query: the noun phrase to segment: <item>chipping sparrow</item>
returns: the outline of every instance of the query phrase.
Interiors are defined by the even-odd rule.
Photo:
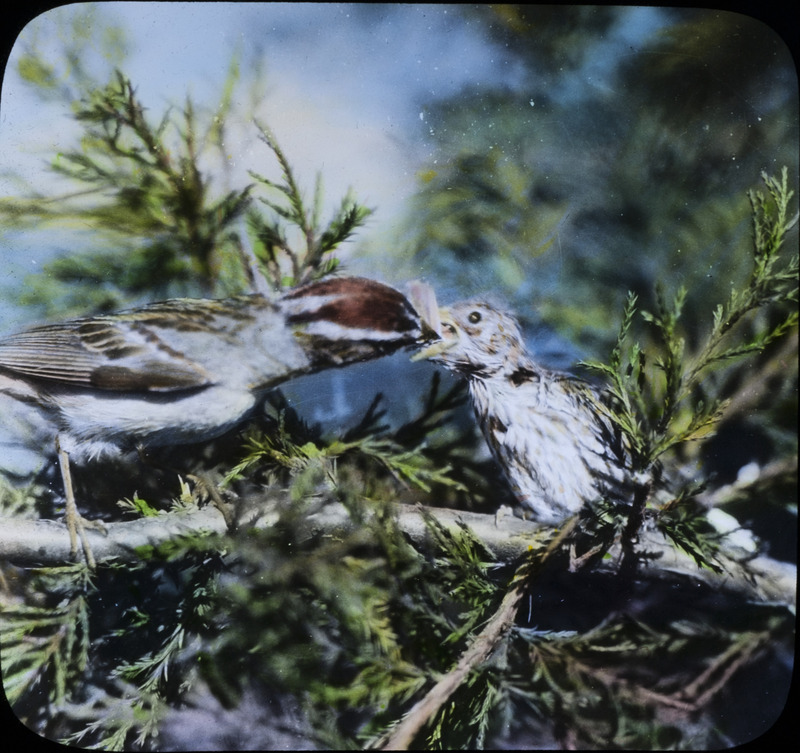
[[[330,278],[288,291],[272,300],[258,293],[221,300],[174,299],[115,314],[73,320],[36,327],[0,340],[0,392],[35,406],[55,423],[58,451],[67,499],[68,523],[76,516],[69,475],[69,456],[80,462],[136,449],[204,441],[220,435],[246,418],[266,392],[289,378],[387,354],[426,338],[418,314],[400,292],[370,279]]]
[[[558,524],[581,509],[584,504],[605,496],[624,497],[630,480],[629,457],[620,434],[606,414],[606,394],[576,377],[545,369],[534,362],[525,352],[518,326],[514,318],[482,302],[463,302],[438,310],[439,323],[429,321],[442,337],[414,356],[415,360],[427,358],[467,377],[474,410],[489,447],[507,475],[526,516],[548,524]]]

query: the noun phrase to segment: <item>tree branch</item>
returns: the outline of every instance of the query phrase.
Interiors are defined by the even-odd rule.
[[[746,415],[759,408],[765,396],[774,390],[774,380],[781,377],[785,378],[787,370],[793,367],[797,360],[798,348],[798,334],[796,332],[787,337],[781,348],[765,363],[756,371],[754,370],[747,379],[726,402],[719,424]]]
[[[541,554],[537,554],[532,560],[526,560],[517,570],[508,590],[499,607],[489,620],[483,630],[475,637],[459,659],[455,667],[437,682],[420,701],[415,704],[385,739],[380,742],[378,748],[386,750],[407,750],[419,732],[437,713],[468,676],[469,672],[481,665],[491,654],[514,623],[519,603],[524,595],[533,576],[540,571],[547,560],[567,538],[575,527],[576,518],[570,522],[559,531]]]
[[[644,529],[639,535],[638,550],[645,553],[636,577],[644,580],[691,581],[730,593],[739,593],[751,599],[795,605],[796,566],[763,556],[751,557],[742,562],[736,552],[722,552],[723,573],[699,568],[691,557],[674,546],[655,530]],[[130,521],[105,523],[106,533],[90,529],[85,532],[99,565],[112,559],[130,562],[139,562],[138,548],[158,545],[181,535],[196,535],[204,530],[222,535],[227,529],[222,515],[214,506],[207,506],[174,511]],[[57,521],[2,518],[0,522],[0,559],[22,567],[55,566],[70,563],[70,542],[66,527]],[[533,544],[542,542],[544,531],[534,523],[508,515],[503,517],[441,508],[425,508],[442,526],[453,529],[466,524],[499,562],[512,562],[528,554]],[[347,533],[356,526],[343,504],[332,502],[304,518],[309,536],[325,533],[331,535]],[[425,545],[431,539],[420,506],[398,504],[396,508],[399,528],[417,545]],[[240,527],[268,527],[274,523],[273,502],[252,499],[247,501],[251,509],[239,523]],[[617,576],[621,552],[618,544],[595,568],[595,572]]]

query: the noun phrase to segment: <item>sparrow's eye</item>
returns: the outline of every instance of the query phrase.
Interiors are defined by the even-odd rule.
[[[472,311],[468,316],[468,321],[473,324],[476,324],[481,321],[482,317],[479,311]]]

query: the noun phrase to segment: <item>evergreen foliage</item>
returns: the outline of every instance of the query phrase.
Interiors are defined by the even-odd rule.
[[[78,189],[63,196],[4,200],[0,212],[16,221],[92,227],[108,239],[109,248],[59,258],[50,263],[48,271],[63,286],[55,289],[51,280],[45,286],[34,279],[22,302],[70,311],[74,309],[112,310],[145,293],[162,297],[179,292],[208,294],[239,291],[243,286],[241,267],[236,257],[231,227],[249,205],[250,188],[229,192],[216,200],[209,197],[210,181],[198,163],[209,133],[201,136],[193,106],[189,100],[179,117],[169,110],[156,124],[147,115],[129,80],[118,71],[108,85],[86,94],[73,115],[85,128],[80,148],[59,154],[52,164],[52,171],[71,180]]]
[[[605,377],[615,402],[611,409],[597,404],[620,429],[632,451],[634,470],[643,475],[645,490],[636,496],[627,526],[633,536],[638,535],[642,517],[664,456],[685,443],[707,437],[724,416],[726,402],[722,395],[707,395],[708,373],[726,367],[730,361],[765,350],[771,343],[797,328],[797,298],[798,256],[780,257],[786,233],[797,224],[798,215],[788,215],[793,192],[788,188],[788,176],[785,167],[780,179],[762,175],[769,196],[754,190],[749,194],[753,211],[753,271],[741,288],[732,288],[728,301],[713,310],[710,331],[695,353],[687,353],[679,323],[687,292],[682,285],[670,299],[661,285],[656,291],[656,312],[638,311],[642,321],[655,330],[654,354],[630,337],[637,311],[635,294],[629,294],[619,335],[608,364],[592,361],[584,364]],[[702,490],[692,480],[663,506],[665,515],[659,517],[659,526],[674,542],[692,554],[700,563],[717,569],[710,554],[715,548],[713,528],[696,525],[688,511],[693,497]],[[770,304],[776,304],[774,319],[737,338],[732,333],[747,318]]]
[[[702,579],[703,570],[728,574],[747,566],[756,553],[735,551],[709,512],[722,507],[756,528],[768,508],[779,514],[759,534],[796,514],[796,440],[791,423],[769,422],[780,460],[750,480],[727,486],[699,468],[717,430],[763,404],[749,391],[755,381],[776,384],[782,407],[791,402],[797,332],[797,257],[784,249],[797,217],[787,169],[749,192],[752,223],[750,265],[723,295],[698,303],[688,281],[647,290],[637,284],[614,316],[617,338],[607,337],[609,357],[585,362],[611,388],[616,405],[607,411],[632,448],[640,485],[629,505],[601,501],[558,531],[530,529],[521,559],[505,561],[468,525],[446,526],[436,514],[443,507],[492,509],[504,494],[477,453],[476,435],[459,417],[466,391],[433,377],[416,414],[396,427],[387,420],[380,394],[351,429],[335,433],[307,422],[281,393],[272,393],[262,415],[244,432],[205,448],[190,448],[190,473],[180,478],[177,493],[165,504],[149,479],[117,504],[119,517],[166,521],[217,496],[232,509],[227,533],[196,530],[136,551],[129,561],[102,560],[93,573],[80,563],[50,568],[2,564],[0,627],[3,687],[18,716],[39,733],[80,747],[165,750],[164,725],[199,693],[213,693],[219,724],[248,725],[235,712],[249,692],[300,710],[294,741],[337,748],[387,745],[404,731],[407,746],[432,748],[548,746],[646,749],[720,747],[748,734],[735,721],[761,682],[773,698],[785,697],[794,623],[792,610],[760,594],[719,591]],[[327,225],[321,221],[321,180],[308,203],[285,154],[268,128],[257,126],[282,175],[278,181],[251,171],[252,185],[220,193],[202,163],[222,125],[203,122],[192,102],[155,120],[121,72],[74,109],[84,134],[81,148],[61,153],[52,168],[77,187],[63,196],[2,199],[0,214],[17,222],[87,223],[114,240],[115,251],[60,258],[47,267],[60,286],[33,287],[28,302],[53,302],[64,312],[108,309],[137,296],[181,292],[217,295],[250,287],[276,290],[325,276],[339,267],[336,252],[370,213],[348,195]],[[537,215],[528,199],[543,189],[538,177],[498,152],[480,161],[464,153],[442,172],[422,177],[423,245],[446,268],[458,254],[496,254],[497,276],[511,279],[537,254],[553,248],[566,205],[551,195]],[[4,517],[35,517],[44,506],[40,484],[21,490],[2,480],[0,508]],[[671,578],[644,537],[651,533],[695,559],[698,575]],[[504,23],[492,31],[526,50],[527,11],[501,6],[491,11]],[[401,524],[401,502],[420,503],[425,536],[415,540]],[[576,68],[582,58],[569,24],[551,42]],[[732,200],[721,209],[726,227],[746,220],[746,202]],[[563,328],[577,330],[598,308],[572,316],[560,302]],[[326,525],[328,511],[344,508],[348,525]],[[605,29],[613,14],[602,9],[590,22]],[[708,205],[699,201],[692,222],[700,223]]]
[[[283,201],[279,202],[263,197],[259,199],[275,213],[275,220],[271,221],[258,213],[251,213],[248,218],[253,232],[258,241],[256,256],[263,267],[267,278],[272,280],[274,285],[290,287],[309,282],[334,271],[339,263],[333,253],[368,217],[371,210],[358,204],[350,194],[342,200],[340,210],[324,230],[319,227],[323,193],[321,175],[317,176],[312,212],[308,212],[290,164],[268,128],[261,126],[262,138],[278,159],[284,179],[284,183],[278,183],[251,171],[251,176],[261,184],[276,191]],[[300,232],[304,250],[296,252],[285,236],[286,224]]]

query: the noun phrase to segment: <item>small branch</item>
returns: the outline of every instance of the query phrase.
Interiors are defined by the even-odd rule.
[[[772,483],[780,482],[796,484],[797,480],[798,459],[795,455],[774,461],[760,468],[757,476],[743,480],[737,480],[731,483],[698,495],[697,500],[708,509],[722,505],[750,494],[754,494],[757,489],[762,488]]]
[[[773,380],[777,377],[785,377],[787,369],[796,368],[798,349],[798,334],[796,332],[786,339],[779,351],[748,378],[734,393],[726,402],[720,422],[721,424],[734,418],[745,415],[758,408],[764,398],[774,387]]]
[[[110,523],[105,524],[106,534],[90,529],[84,532],[98,564],[112,560],[134,562],[139,560],[136,550],[143,546],[155,546],[181,535],[194,534],[206,530],[217,533],[224,533],[226,529],[224,518],[215,508],[209,506],[195,510],[167,513],[153,517],[146,517],[131,521]],[[70,540],[65,524],[51,520],[34,520],[6,518],[0,520],[0,558],[24,567],[39,566],[56,566],[71,563]]]
[[[388,750],[407,750],[419,732],[435,715],[463,682],[471,670],[483,663],[489,656],[514,622],[518,605],[525,591],[524,582],[519,579],[509,590],[498,609],[481,632],[462,655],[454,668],[438,681],[422,699],[413,706],[387,738],[379,743],[379,749]]]
[[[600,544],[589,549],[581,555],[577,555],[575,543],[574,541],[570,543],[569,554],[569,564],[568,571],[572,573],[576,573],[597,554],[601,552],[605,548],[605,544]]]
[[[432,719],[473,670],[485,661],[495,649],[514,623],[519,603],[526,592],[531,579],[565,540],[575,527],[576,520],[574,519],[560,530],[542,553],[536,556],[533,561],[527,560],[516,572],[509,588],[498,609],[466,649],[455,666],[434,685],[423,698],[412,707],[402,720],[378,746],[382,750],[407,750],[423,727]]]
[[[622,548],[623,556],[619,571],[620,577],[629,580],[635,575],[638,561],[638,553],[636,547],[644,521],[644,510],[652,489],[652,481],[636,484],[632,506],[624,530],[622,531],[620,544]]]
[[[695,708],[704,708],[717,693],[728,686],[728,681],[741,668],[750,664],[755,654],[763,650],[773,638],[769,632],[748,635],[746,641],[740,641],[729,647],[723,654],[719,656],[697,677],[678,694],[679,699],[690,701]]]
[[[178,536],[196,534],[203,531],[222,535],[228,530],[223,515],[212,504],[129,521],[105,523],[106,534],[90,529],[85,532],[98,564],[113,559],[132,562],[140,561],[135,549],[144,546],[157,546]],[[69,534],[63,523],[51,520],[0,518],[0,558],[21,566],[60,565],[71,563]],[[534,524],[508,515],[496,523],[495,516],[437,508],[426,508],[443,526],[455,529],[460,522],[468,525],[498,561],[511,561],[527,551],[532,538],[542,533]],[[352,530],[354,525],[345,507],[337,503],[330,503],[317,512],[307,516],[305,523],[310,536],[321,532],[334,535]],[[413,505],[397,505],[400,528],[415,542],[421,544],[428,540],[428,529],[418,507]],[[272,502],[252,499],[247,501],[250,512],[236,522],[239,528],[264,528],[273,525]]]

